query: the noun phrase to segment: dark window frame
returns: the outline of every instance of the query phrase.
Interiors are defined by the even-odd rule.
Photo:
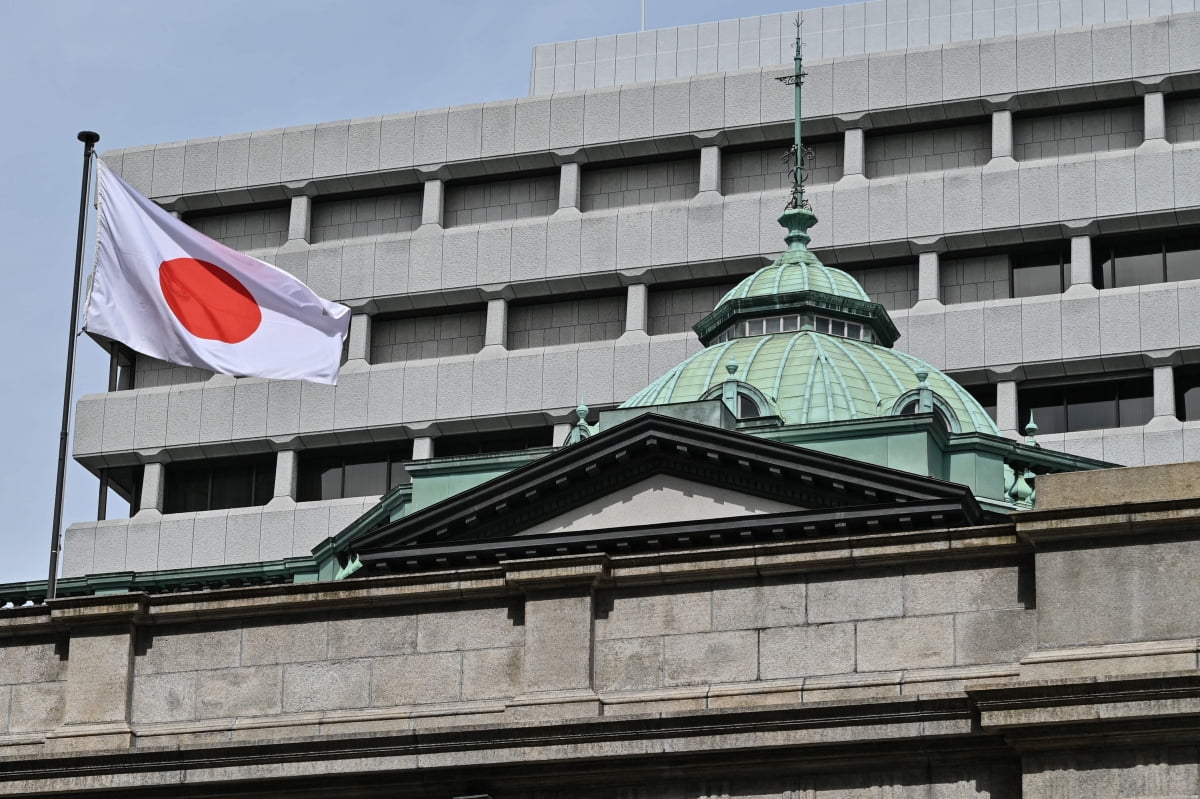
[[[273,497],[275,477],[277,466],[277,454],[271,453],[264,456],[253,456],[245,458],[177,462],[165,465],[164,472],[163,512],[168,514],[222,510],[244,507],[260,507],[267,504]],[[226,504],[217,497],[218,504],[214,505],[214,477],[230,477],[230,469],[248,469],[250,502]],[[183,482],[186,477],[198,477],[203,475],[204,495],[203,507],[191,507],[196,504]],[[201,481],[197,480],[193,488]]]
[[[1174,277],[1170,274],[1169,257],[1170,253],[1193,252],[1199,254],[1195,257],[1200,261],[1200,246],[1180,246],[1189,243],[1200,242],[1200,230],[1185,232],[1164,230],[1137,237],[1125,236],[1101,239],[1092,244],[1093,271],[1093,285],[1098,289],[1127,288],[1148,285],[1156,285],[1183,280],[1200,279],[1200,269],[1195,277]],[[1117,252],[1123,248],[1129,249],[1144,245],[1156,244],[1154,248],[1146,247],[1147,252],[1140,254],[1146,256],[1154,254],[1153,250],[1157,248],[1158,266],[1158,279],[1146,282],[1131,283],[1127,285],[1117,285],[1119,264],[1118,259],[1136,257],[1131,255],[1119,256]]]
[[[1059,381],[1019,385],[1017,390],[1018,429],[1025,430],[1032,408],[1039,433],[1052,434],[1143,426],[1153,417],[1153,376],[1149,373],[1127,373],[1116,375],[1107,375],[1091,380]],[[1097,405],[1101,402],[1111,402],[1112,425],[1089,425],[1083,422],[1072,422],[1072,406],[1077,419],[1086,418],[1085,405]],[[1030,402],[1030,394],[1054,391],[1060,392],[1059,401],[1052,405],[1042,402],[1035,404]],[[1086,391],[1092,399],[1087,403],[1071,402],[1071,395]],[[1061,430],[1057,419],[1044,413],[1049,407],[1061,410]],[[1134,385],[1140,388],[1137,392],[1124,393]],[[1133,414],[1132,418],[1122,419],[1123,414]],[[1103,391],[1113,391],[1111,398]],[[1041,419],[1036,413],[1043,411]]]
[[[1047,248],[1042,248],[1026,252],[1017,251],[1009,254],[1009,297],[1018,299],[1027,297],[1050,296],[1057,294],[1063,294],[1070,285],[1071,255],[1069,243],[1053,249]],[[1059,286],[1057,292],[1033,293],[1027,293],[1017,294],[1016,289],[1016,280],[1017,272],[1022,269],[1043,268],[1053,265],[1049,263],[1033,263],[1034,261],[1052,254],[1057,254],[1058,262]],[[1023,260],[1031,263],[1020,264]]]
[[[347,467],[378,463],[384,464],[384,490],[378,495],[382,495],[400,485],[412,482],[404,465],[413,460],[413,449],[411,440],[388,444],[357,446],[319,450],[302,451],[298,454],[296,496],[297,502],[324,501],[376,495],[372,493],[347,493]],[[325,496],[322,474],[314,474],[308,471],[322,467],[327,468],[338,468],[338,489],[336,496]],[[314,486],[317,490],[311,491]]]

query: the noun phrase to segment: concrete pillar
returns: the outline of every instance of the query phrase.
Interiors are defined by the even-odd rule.
[[[558,209],[578,209],[580,204],[581,176],[581,166],[577,163],[563,163],[560,169],[559,200]]]
[[[129,727],[136,634],[135,619],[145,613],[145,597],[98,595],[77,601],[69,612],[74,623],[69,644],[69,655],[61,726],[46,735],[47,748],[58,750],[127,748],[133,741]]]
[[[1013,157],[1012,111],[1007,110],[993,111],[992,118],[992,158]]]
[[[863,128],[850,128],[845,131],[844,140],[843,175],[860,175],[864,173],[865,161],[865,140]]]
[[[426,460],[434,457],[434,453],[433,438],[428,436],[421,436],[413,439],[413,460]]]
[[[1176,406],[1173,367],[1169,366],[1156,366],[1153,370],[1153,393],[1154,417],[1169,417],[1175,420],[1177,411]]]
[[[699,192],[711,191],[721,193],[721,151],[720,147],[713,145],[701,147],[700,156]]]
[[[1001,381],[997,385],[996,423],[1002,432],[1012,435],[1019,435],[1019,430],[1023,428],[1025,420],[1018,420],[1017,382],[1013,381]]]
[[[298,453],[294,450],[282,450],[277,453],[273,498],[278,499],[294,499],[296,494],[298,467]]]
[[[434,178],[425,181],[423,185],[422,225],[443,225],[443,204],[444,185],[441,179]]]
[[[1083,235],[1072,237],[1071,242],[1071,254],[1070,281],[1069,288],[1080,286],[1093,288],[1093,275],[1092,252],[1090,236]]]
[[[352,315],[349,329],[348,360],[367,360],[370,352],[371,328],[371,315],[363,313]]]
[[[940,278],[939,255],[935,252],[927,252],[919,254],[918,267],[918,287],[917,298],[918,302],[929,301],[940,303]]]
[[[290,203],[288,241],[309,241],[311,225],[311,197],[302,194],[293,196]]]
[[[505,581],[524,592],[524,693],[514,702],[517,717],[562,717],[566,715],[597,715],[601,707],[592,687],[594,584],[607,572],[605,556],[571,556],[526,565],[518,561],[506,567]]]
[[[554,425],[552,437],[552,445],[555,447],[562,447],[564,444],[573,426],[571,423],[562,423]]]
[[[487,304],[484,346],[507,347],[507,300],[500,298],[489,300]]]
[[[1166,134],[1164,96],[1162,92],[1151,92],[1144,95],[1144,139],[1148,141],[1154,139],[1165,139]]]
[[[165,478],[165,466],[161,463],[146,463],[143,470],[141,494],[138,512],[145,511],[160,511],[162,507]]]
[[[640,283],[628,285],[627,294],[625,331],[627,333],[638,331],[645,332],[648,326],[648,286]]]

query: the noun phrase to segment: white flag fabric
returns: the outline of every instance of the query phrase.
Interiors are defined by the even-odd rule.
[[[336,385],[343,343],[349,329],[350,308],[321,298],[300,281],[280,269],[206,237],[138,193],[98,161],[98,248],[84,324],[86,331],[121,342],[136,351],[174,364],[203,368],[228,375],[301,380]]]

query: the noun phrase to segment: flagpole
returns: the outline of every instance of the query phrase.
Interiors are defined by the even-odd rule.
[[[77,139],[84,144],[82,182],[78,222],[76,256],[70,315],[65,379],[58,459],[58,468],[55,495],[51,538],[49,572],[47,584],[47,599],[56,598],[58,565],[61,548],[61,532],[66,476],[70,416],[73,388],[75,350],[78,320],[80,287],[83,268],[83,251],[87,214],[88,192],[94,147],[100,138],[96,132],[82,131],[77,134]]]

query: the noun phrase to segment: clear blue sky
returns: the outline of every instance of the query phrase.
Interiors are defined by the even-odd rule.
[[[0,86],[6,107],[0,131],[0,294],[8,303],[0,319],[10,361],[2,371],[4,475],[0,483],[0,582],[46,578],[82,155],[75,133],[83,128],[100,132],[100,150],[525,96],[534,44],[636,31],[640,26],[641,0],[514,0],[510,2],[411,2],[396,0],[208,0],[198,3],[126,0],[87,3],[64,0],[0,0]],[[771,13],[830,4],[811,0],[647,0],[647,29]],[[68,481],[66,523],[95,518],[97,480],[72,463]],[[79,344],[76,395],[104,390],[107,357],[87,338]],[[85,271],[91,272],[90,240]]]

